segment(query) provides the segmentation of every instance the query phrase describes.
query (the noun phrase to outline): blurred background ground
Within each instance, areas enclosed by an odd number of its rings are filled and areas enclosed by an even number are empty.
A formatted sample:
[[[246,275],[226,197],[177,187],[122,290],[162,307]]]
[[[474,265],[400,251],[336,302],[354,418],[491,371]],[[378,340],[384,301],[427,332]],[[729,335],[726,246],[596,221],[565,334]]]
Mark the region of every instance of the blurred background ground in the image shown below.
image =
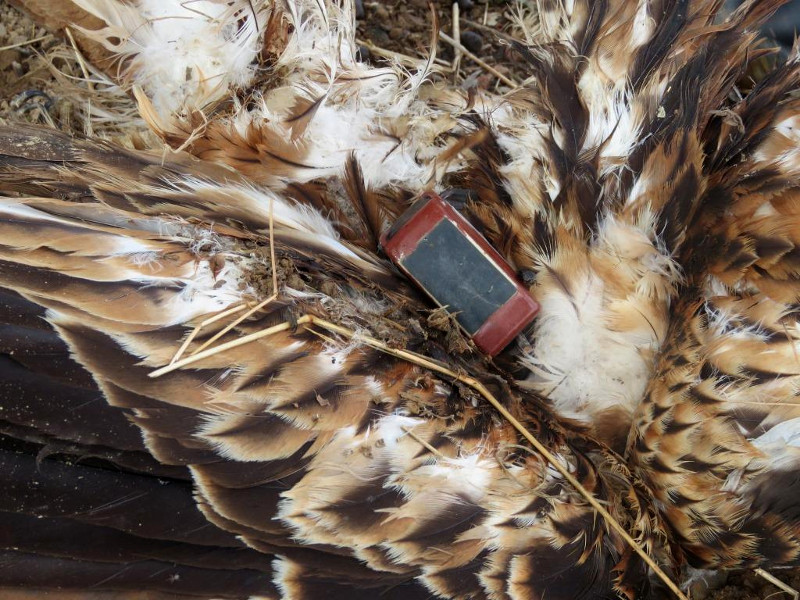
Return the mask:
[[[81,65],[72,46],[63,39],[52,34],[12,7],[4,0],[0,0],[0,122],[24,122],[46,124],[73,133],[117,137],[121,132],[145,130],[143,124],[132,115],[133,102],[109,83],[98,83],[111,98],[107,105],[91,107],[96,119],[90,121],[87,117],[87,104],[93,93],[82,81],[86,65]],[[459,30],[458,37],[463,47],[494,69],[494,74],[468,56],[462,55],[458,77],[449,75],[457,85],[503,90],[509,87],[502,77],[515,82],[522,82],[527,75],[503,39],[503,34],[518,33],[514,3],[501,0],[458,0]],[[363,12],[358,21],[358,33],[362,56],[369,61],[426,57],[430,44],[432,19],[428,0],[365,1],[362,5]],[[694,597],[709,600],[783,600],[792,597],[752,572],[729,574],[726,584],[713,591],[696,590]],[[800,19],[800,0],[796,0],[781,9],[765,28],[765,32],[782,45],[784,52],[791,47]],[[451,37],[456,37],[453,27],[453,10],[451,2],[438,2],[435,6],[442,32]],[[451,43],[439,41],[437,52],[443,71],[451,66],[456,53]],[[796,590],[800,590],[800,570],[772,572]],[[123,128],[113,120],[127,114],[129,118]],[[731,11],[740,1],[728,0],[725,7]],[[106,110],[107,123],[96,120],[104,115]]]
[[[0,0],[0,117],[6,118],[23,117],[23,112],[16,98],[29,84],[33,87],[41,86],[49,75],[43,61],[36,55],[62,42],[51,35],[44,28],[38,27],[30,20],[8,5],[4,1]],[[33,118],[38,120],[38,115]]]

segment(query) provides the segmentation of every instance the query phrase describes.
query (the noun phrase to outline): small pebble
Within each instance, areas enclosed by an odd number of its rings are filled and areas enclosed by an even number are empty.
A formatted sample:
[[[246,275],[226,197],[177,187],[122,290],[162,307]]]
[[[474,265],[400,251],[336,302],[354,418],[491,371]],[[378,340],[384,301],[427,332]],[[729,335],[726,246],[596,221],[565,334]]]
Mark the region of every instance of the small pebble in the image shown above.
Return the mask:
[[[363,4],[363,0],[355,0],[355,7],[356,19],[365,19],[365,10]]]
[[[519,276],[523,283],[528,286],[532,286],[536,281],[536,272],[532,270],[528,269],[524,269],[519,272]]]
[[[358,62],[365,62],[369,61],[371,57],[371,53],[368,47],[361,45],[357,48],[355,57]]]
[[[471,0],[458,0],[458,4],[460,9],[463,10],[467,10],[471,9],[474,5],[474,2]]]
[[[381,22],[385,22],[389,20],[389,11],[383,4],[379,4],[374,7],[374,15],[375,19]]]
[[[3,71],[10,67],[14,62],[18,62],[21,58],[21,54],[13,49],[12,50],[0,51],[0,71]]]
[[[378,26],[368,26],[366,33],[366,37],[372,41],[376,46],[380,47],[384,47],[390,41],[388,36],[386,32],[382,27]]]
[[[393,27],[389,32],[389,37],[394,40],[397,40],[403,37],[404,32],[402,28],[400,27]]]
[[[468,50],[474,54],[479,54],[483,46],[483,39],[481,35],[472,31],[466,31],[461,34],[460,39],[461,44]]]

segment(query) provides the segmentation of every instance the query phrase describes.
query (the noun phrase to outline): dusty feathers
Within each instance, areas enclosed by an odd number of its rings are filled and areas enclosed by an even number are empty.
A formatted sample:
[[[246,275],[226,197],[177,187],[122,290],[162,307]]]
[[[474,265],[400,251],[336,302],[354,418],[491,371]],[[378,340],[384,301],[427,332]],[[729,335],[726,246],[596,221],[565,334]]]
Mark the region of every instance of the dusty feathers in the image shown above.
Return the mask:
[[[796,53],[742,96],[738,86],[753,59],[757,27],[779,3],[748,3],[724,21],[715,20],[719,2],[539,2],[515,49],[530,75],[525,85],[504,98],[463,94],[428,83],[430,63],[411,75],[396,67],[374,68],[356,61],[349,3],[291,2],[118,3],[112,0],[81,0],[78,4],[107,24],[90,34],[118,54],[120,83],[129,86],[147,123],[175,152],[145,152],[20,126],[0,129],[0,286],[3,296],[2,458],[6,489],[1,514],[8,526],[0,584],[43,585],[37,574],[47,569],[51,588],[162,591],[198,597],[330,597],[565,598],[648,597],[648,571],[635,553],[513,428],[467,386],[349,338],[297,323],[310,314],[385,343],[421,354],[482,381],[665,568],[796,565],[800,524],[796,493],[777,494],[767,482],[782,481],[790,491],[798,481],[797,344],[797,102],[792,95],[800,76]],[[378,235],[423,189],[456,189],[466,215],[524,278],[543,310],[534,325],[494,363],[483,358],[378,254]],[[274,332],[156,377],[195,325],[236,306],[276,297],[223,339]],[[205,327],[187,348],[191,353],[227,325],[224,319]],[[75,548],[64,539],[94,539]]]

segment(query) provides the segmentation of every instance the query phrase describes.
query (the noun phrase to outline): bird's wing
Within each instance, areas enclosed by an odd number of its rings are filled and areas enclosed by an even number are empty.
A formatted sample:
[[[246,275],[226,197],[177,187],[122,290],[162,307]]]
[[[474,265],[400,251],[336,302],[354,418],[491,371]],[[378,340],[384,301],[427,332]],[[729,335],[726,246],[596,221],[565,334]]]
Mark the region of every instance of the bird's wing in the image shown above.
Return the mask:
[[[752,93],[718,118],[708,148],[714,175],[702,200],[706,209],[691,232],[686,261],[690,286],[673,310],[673,322],[655,374],[640,410],[631,441],[631,458],[665,508],[665,513],[693,565],[705,567],[778,566],[797,565],[800,558],[800,515],[797,501],[800,482],[800,317],[798,310],[800,265],[799,182],[800,170],[798,103],[792,93],[800,76],[800,67],[795,58],[758,84]]]
[[[468,385],[377,349],[349,335],[307,323],[306,314],[383,341],[390,348],[424,352],[454,370],[480,379],[636,537],[655,544],[658,525],[620,461],[579,429],[558,425],[540,400],[456,343],[458,334],[426,325],[424,304],[377,255],[340,240],[333,226],[314,209],[249,188],[238,176],[183,155],[161,156],[120,150],[108,144],[77,141],[49,130],[0,130],[0,188],[10,194],[0,201],[0,284],[10,305],[3,330],[3,394],[4,518],[15,524],[0,571],[0,583],[29,583],[40,559],[51,569],[53,586],[124,589],[135,586],[233,598],[258,593],[291,598],[350,597],[360,589],[368,597],[378,589],[406,598],[435,594],[456,598],[590,598],[642,593],[644,569],[630,549],[564,480]],[[278,296],[220,340],[236,344],[159,376],[194,325],[224,310],[270,298],[273,268],[280,285]],[[84,542],[67,558],[64,538],[46,535],[52,528],[98,540],[99,547]],[[210,324],[187,347],[190,354],[236,316]],[[104,548],[119,538],[114,554]]]

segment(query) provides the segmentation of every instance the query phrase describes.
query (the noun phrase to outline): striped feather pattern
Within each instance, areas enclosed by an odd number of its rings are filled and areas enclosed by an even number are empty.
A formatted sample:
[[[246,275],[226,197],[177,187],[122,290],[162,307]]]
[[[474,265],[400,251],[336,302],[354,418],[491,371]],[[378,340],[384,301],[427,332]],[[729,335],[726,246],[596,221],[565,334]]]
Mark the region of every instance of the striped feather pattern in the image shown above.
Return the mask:
[[[184,157],[155,166],[146,155],[136,155],[139,173],[127,163],[124,177],[110,167],[120,159],[111,148],[45,131],[5,130],[4,139],[35,135],[64,152],[42,161],[37,149],[0,158],[42,173],[31,186],[50,197],[5,198],[0,211],[10,232],[2,246],[2,284],[25,307],[41,305],[61,355],[67,354],[93,376],[82,384],[109,403],[84,412],[89,422],[125,417],[142,432],[142,442],[107,435],[85,478],[104,477],[110,464],[138,490],[130,454],[174,470],[176,490],[186,490],[189,477],[194,494],[175,497],[187,507],[171,507],[157,478],[150,480],[155,492],[116,497],[117,483],[102,484],[112,497],[87,506],[77,494],[53,512],[21,500],[21,514],[56,520],[58,526],[104,527],[139,539],[169,539],[189,544],[207,544],[210,533],[268,557],[228,592],[238,598],[269,577],[284,597],[314,598],[323,582],[369,590],[403,587],[410,594],[436,594],[460,598],[513,594],[571,598],[623,593],[633,597],[647,586],[643,566],[553,469],[522,446],[518,435],[472,392],[414,366],[345,339],[322,338],[303,326],[212,356],[154,380],[148,374],[168,362],[191,323],[244,299],[261,300],[269,280],[269,238],[257,211],[263,193],[227,182],[193,181],[192,171],[204,165]],[[422,329],[427,305],[381,260],[339,240],[314,210],[274,197],[274,235],[282,292],[263,312],[235,328],[240,336],[310,313],[429,355],[445,355],[489,384],[512,411],[532,428],[615,514],[650,545],[657,521],[618,457],[577,428],[560,426],[544,403],[469,350],[454,354],[446,333]],[[88,441],[79,435],[86,423],[70,421],[40,434],[72,442],[54,449],[53,478],[63,480],[73,453],[82,453]],[[103,578],[100,564],[73,579],[67,565],[52,563],[67,588]],[[158,521],[127,524],[115,518],[137,519],[139,512],[161,514],[187,532],[160,531]],[[32,537],[25,548],[48,557],[58,555],[51,543]],[[200,586],[208,574],[181,560],[187,573],[173,573]],[[56,200],[63,185],[82,190],[80,200]],[[23,193],[28,184],[1,175],[4,185]],[[190,352],[220,328],[205,329],[188,348]],[[21,365],[29,378],[45,369],[32,361]],[[176,186],[169,178],[178,171],[192,189]],[[238,221],[246,202],[253,206],[246,224]],[[42,487],[58,495],[56,483],[44,479]],[[20,482],[34,475],[15,466]],[[212,213],[222,225],[213,227],[203,216]],[[117,561],[126,557],[122,538]],[[127,589],[123,579],[108,588]]]
[[[185,3],[152,1],[80,0],[76,3],[107,25],[84,33],[119,55],[119,82],[131,91],[147,124],[172,149],[147,153],[24,126],[0,127],[0,458],[6,495],[0,505],[0,586],[102,591],[125,600],[138,590],[183,597],[548,599],[651,597],[649,573],[636,554],[523,438],[469,386],[375,348],[364,336],[420,354],[483,383],[672,575],[683,566],[730,568],[798,565],[798,364],[797,53],[754,81],[750,67],[763,56],[756,30],[781,2],[748,2],[723,21],[717,0],[542,0],[520,18],[515,52],[530,74],[523,86],[504,97],[464,93],[430,83],[432,58],[415,72],[357,62],[350,5],[307,0]],[[495,361],[484,358],[383,258],[375,242],[420,191],[451,191],[450,198],[520,274],[543,309],[534,324]],[[226,319],[207,324],[187,345],[188,354],[215,340],[253,339],[183,364],[156,378],[196,326],[223,311],[272,299],[225,334]],[[306,322],[307,314],[356,332],[352,338]],[[70,551],[69,537],[87,542]]]

